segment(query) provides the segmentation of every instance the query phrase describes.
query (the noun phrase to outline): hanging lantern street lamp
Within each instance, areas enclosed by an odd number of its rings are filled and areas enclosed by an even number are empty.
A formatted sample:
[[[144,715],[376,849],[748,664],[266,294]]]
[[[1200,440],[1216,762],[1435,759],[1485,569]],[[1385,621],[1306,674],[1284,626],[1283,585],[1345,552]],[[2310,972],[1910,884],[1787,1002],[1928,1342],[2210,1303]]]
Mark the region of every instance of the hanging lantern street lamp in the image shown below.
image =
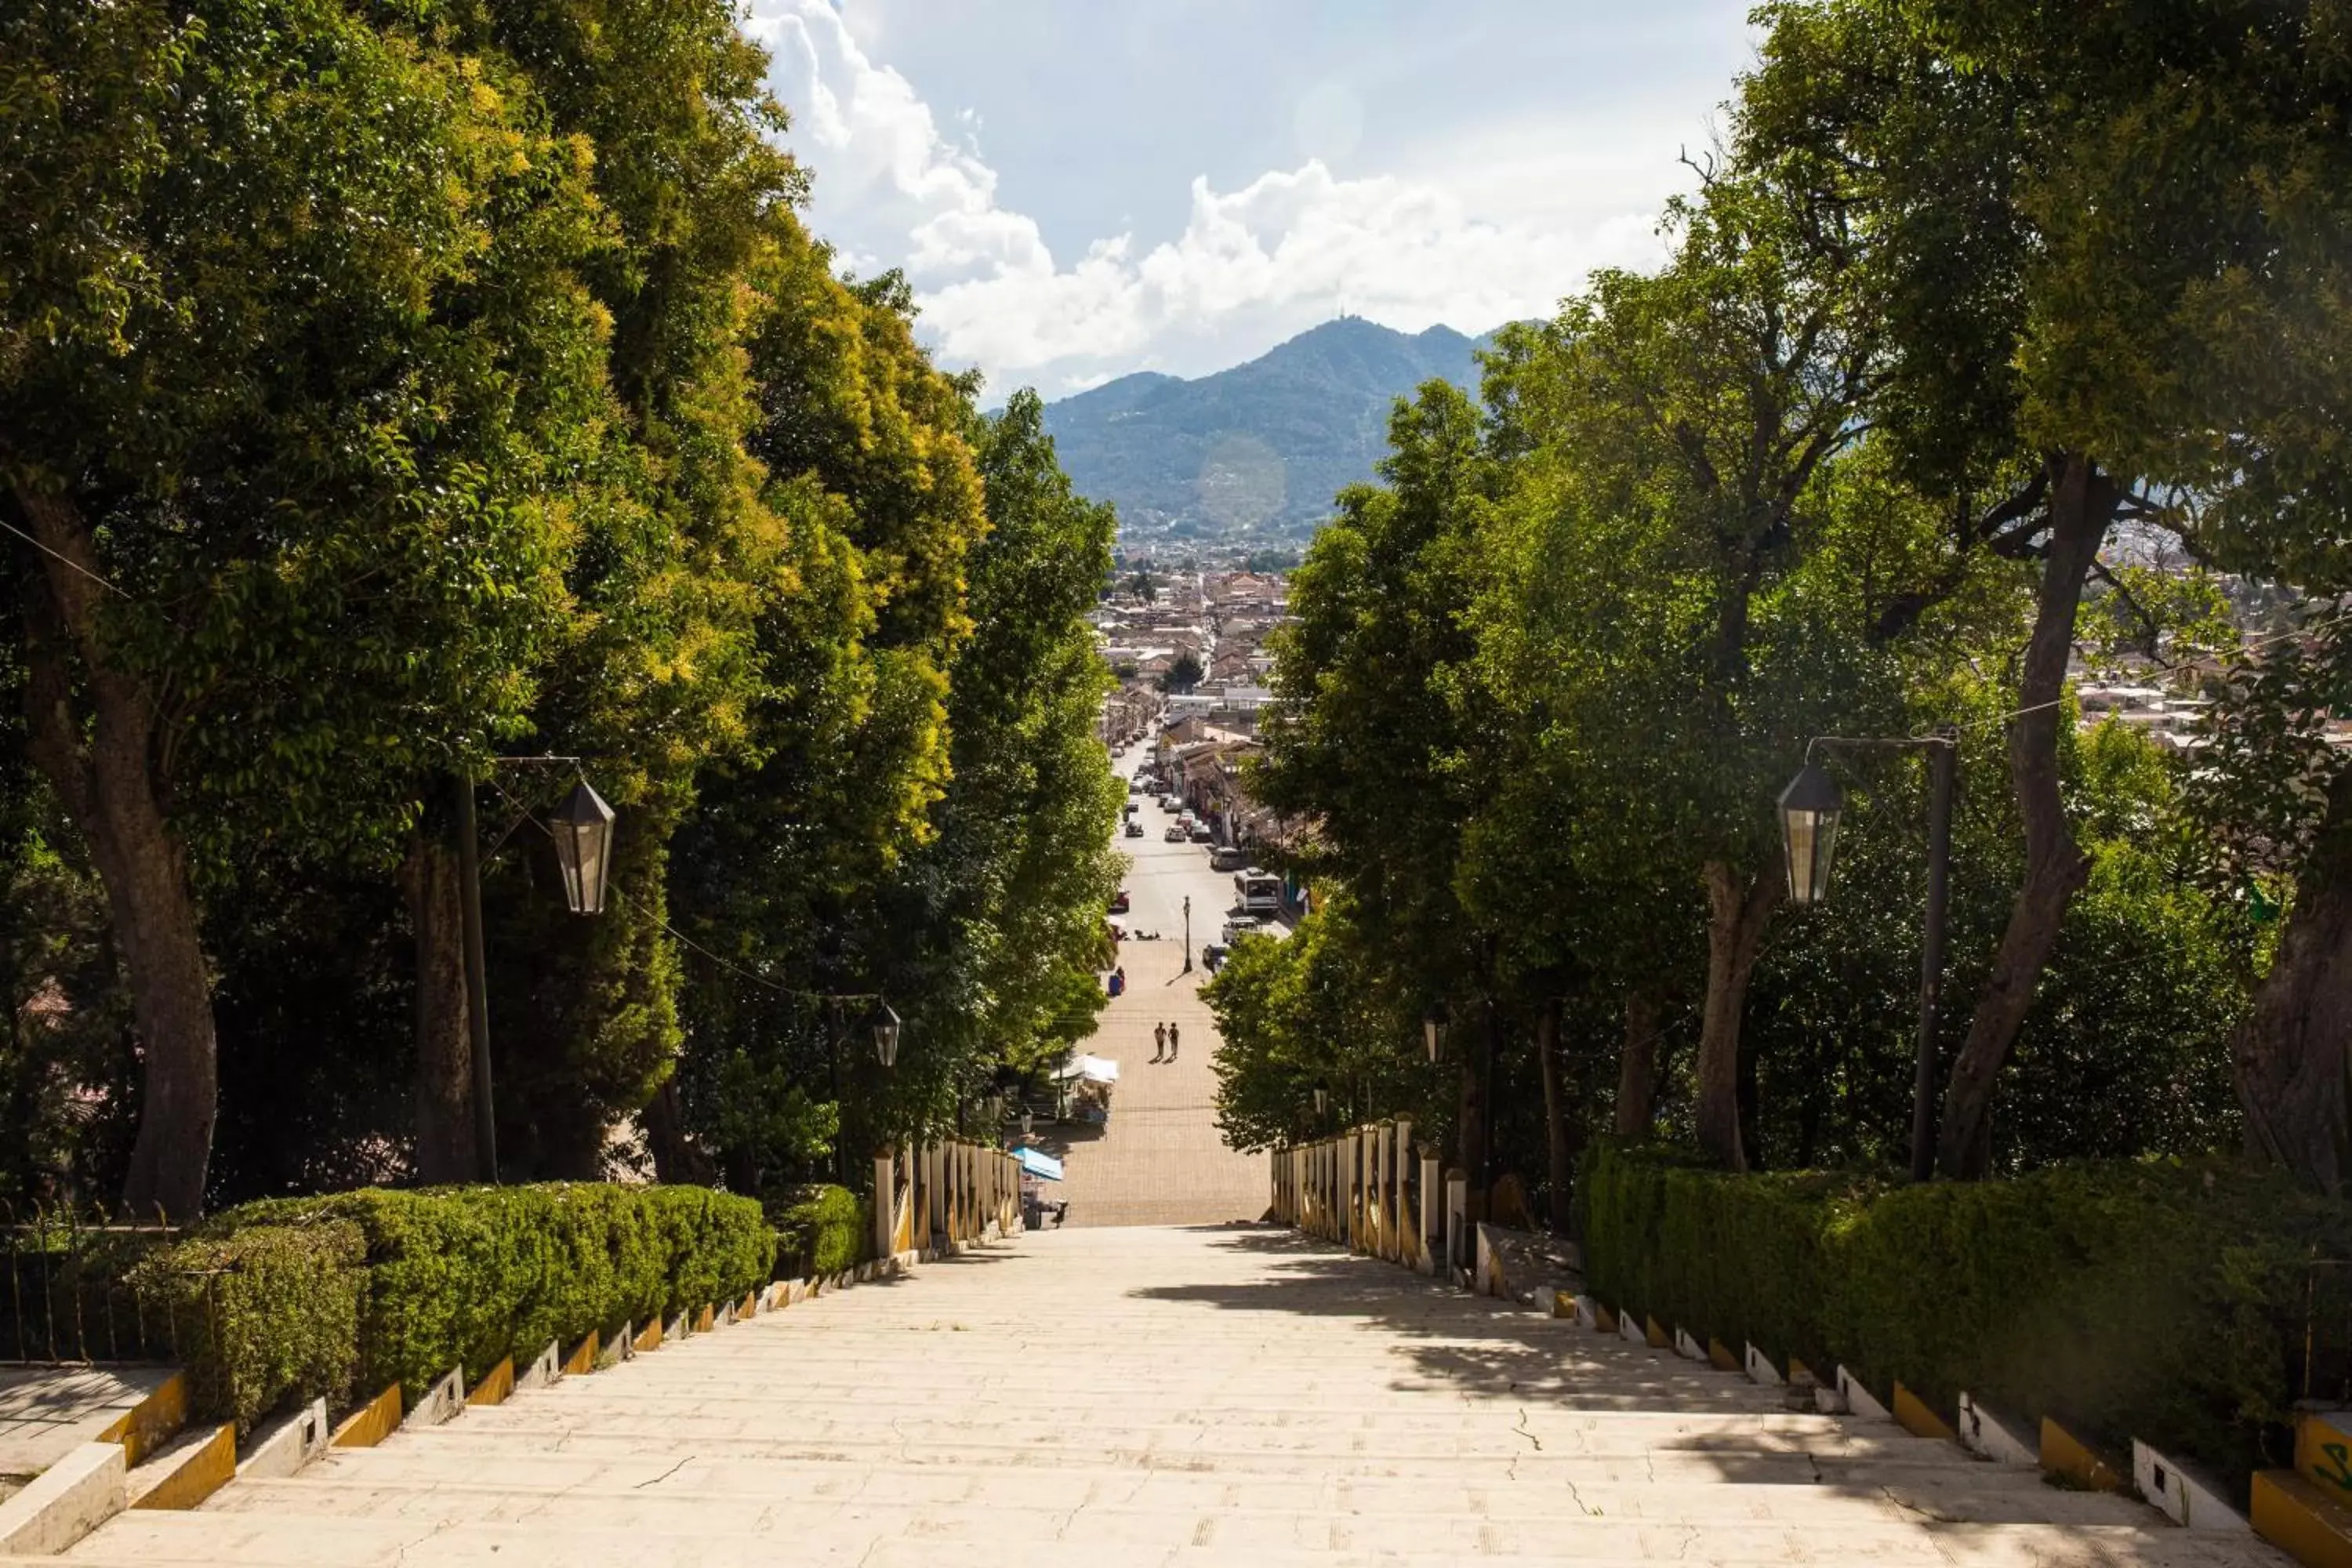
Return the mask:
[[[1957,731],[1948,728],[1934,735],[1875,738],[1820,737],[1808,745],[1805,763],[1779,796],[1789,898],[1797,907],[1812,907],[1823,901],[1830,881],[1843,798],[1836,782],[1811,761],[1813,747],[1925,750],[1928,770],[1927,873],[1922,938],[1922,967],[1916,1037],[1911,1173],[1915,1181],[1929,1180],[1935,1165],[1937,1031],[1944,954],[1950,854],[1950,826],[1958,762]]]
[[[1440,1059],[1444,1050],[1444,1036],[1449,1021],[1447,1010],[1442,1000],[1432,1005],[1423,1019],[1423,1037],[1428,1061],[1433,1065]]]
[[[1792,904],[1807,909],[1823,901],[1830,883],[1836,834],[1843,809],[1842,791],[1827,773],[1809,760],[1779,796],[1778,808],[1782,831],[1788,893]]]
[[[575,913],[594,914],[603,912],[610,865],[614,817],[614,809],[583,779],[550,823],[570,909]]]
[[[884,1002],[878,1002],[870,1021],[877,1060],[885,1069],[893,1068],[898,1056],[901,1028],[900,1017]]]

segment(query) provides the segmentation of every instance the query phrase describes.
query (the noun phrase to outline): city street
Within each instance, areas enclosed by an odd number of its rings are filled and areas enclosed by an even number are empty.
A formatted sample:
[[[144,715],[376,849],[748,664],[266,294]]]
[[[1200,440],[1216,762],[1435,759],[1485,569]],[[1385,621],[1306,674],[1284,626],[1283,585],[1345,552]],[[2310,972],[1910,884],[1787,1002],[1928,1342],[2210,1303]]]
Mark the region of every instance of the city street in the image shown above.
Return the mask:
[[[1158,940],[1131,939],[1120,945],[1128,992],[1108,1005],[1086,1049],[1120,1064],[1108,1128],[1039,1127],[1039,1143],[1066,1161],[1066,1181],[1049,1195],[1069,1203],[1071,1226],[1215,1223],[1260,1217],[1269,1196],[1267,1157],[1237,1153],[1224,1146],[1215,1127],[1213,1058],[1217,1041],[1212,1016],[1197,994],[1207,974],[1198,957],[1202,943],[1216,941],[1234,899],[1233,873],[1210,870],[1208,846],[1164,842],[1163,834],[1172,816],[1149,799],[1134,795],[1146,836],[1115,840],[1133,863],[1125,885],[1132,901],[1123,921],[1131,933],[1157,933]],[[1172,1022],[1181,1042],[1176,1062],[1153,1064],[1155,1025]],[[1192,898],[1192,972],[1184,973],[1184,899]],[[1129,778],[1150,753],[1139,743],[1115,764]]]

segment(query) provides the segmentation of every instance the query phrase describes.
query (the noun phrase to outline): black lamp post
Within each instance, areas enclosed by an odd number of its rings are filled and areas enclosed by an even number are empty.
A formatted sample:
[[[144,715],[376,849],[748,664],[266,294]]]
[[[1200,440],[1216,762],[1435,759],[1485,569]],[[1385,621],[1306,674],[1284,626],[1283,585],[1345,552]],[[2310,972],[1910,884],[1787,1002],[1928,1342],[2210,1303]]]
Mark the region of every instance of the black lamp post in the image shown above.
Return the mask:
[[[1191,900],[1189,894],[1184,897],[1182,905],[1184,953],[1183,960],[1183,972],[1188,973],[1192,969],[1192,963],[1190,935]]]
[[[877,1008],[869,1020],[877,1060],[886,1070],[894,1068],[898,1054],[901,1030],[901,1022],[898,1016],[884,1002],[877,1001]]]
[[[1444,1032],[1449,1021],[1447,1012],[1444,1003],[1440,1001],[1432,1005],[1423,1019],[1423,1038],[1428,1060],[1433,1066],[1439,1060],[1443,1052]]]
[[[480,853],[473,778],[461,774],[455,780],[461,917],[478,1180],[494,1184],[499,1176],[487,1003],[486,962],[480,887]],[[596,914],[603,910],[612,855],[614,812],[583,778],[548,826],[553,838],[569,908],[575,913]],[[578,764],[573,757],[517,757],[494,759],[499,765]]]
[[[1779,797],[1789,896],[1798,907],[1811,907],[1822,901],[1829,889],[1843,797],[1833,779],[1811,761],[1814,748],[1925,748],[1929,773],[1927,888],[1923,926],[1922,973],[1916,1047],[1912,1142],[1912,1178],[1927,1181],[1934,1174],[1936,1034],[1944,953],[1949,867],[1950,818],[1957,775],[1957,734],[1949,728],[1934,736],[1861,739],[1821,736],[1809,744],[1803,767]]]

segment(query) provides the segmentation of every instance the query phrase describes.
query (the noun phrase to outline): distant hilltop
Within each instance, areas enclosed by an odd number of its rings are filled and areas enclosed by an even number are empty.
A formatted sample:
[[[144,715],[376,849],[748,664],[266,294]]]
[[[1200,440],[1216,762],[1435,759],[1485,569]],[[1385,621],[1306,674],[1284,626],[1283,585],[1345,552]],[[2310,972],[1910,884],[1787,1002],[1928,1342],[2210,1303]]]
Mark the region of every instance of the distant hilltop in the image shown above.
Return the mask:
[[[1475,393],[1478,384],[1477,351],[1492,344],[1493,333],[1475,339],[1443,324],[1412,335],[1356,317],[1343,317],[1315,327],[1245,363],[1192,381],[1150,372],[1133,374],[1046,406],[1045,418],[1064,465],[1080,493],[1118,506],[1123,543],[1262,545],[1301,542],[1329,514],[1333,495],[1347,485],[1372,479],[1393,401],[1431,378],[1444,378]]]

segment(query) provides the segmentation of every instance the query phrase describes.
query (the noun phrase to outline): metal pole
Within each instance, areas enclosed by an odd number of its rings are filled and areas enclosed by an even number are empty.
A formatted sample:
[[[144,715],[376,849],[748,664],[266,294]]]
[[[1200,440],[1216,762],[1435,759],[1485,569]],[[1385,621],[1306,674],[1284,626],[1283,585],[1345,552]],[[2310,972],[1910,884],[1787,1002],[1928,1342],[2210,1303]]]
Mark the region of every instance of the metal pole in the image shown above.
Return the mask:
[[[1184,945],[1183,972],[1188,973],[1192,969],[1192,962],[1190,937],[1190,922],[1191,902],[1190,895],[1185,895],[1183,901],[1182,910],[1183,914]]]
[[[493,1184],[499,1179],[486,990],[486,964],[480,897],[480,870],[474,781],[461,774],[456,781],[457,831],[460,877],[461,918],[473,1079],[478,1179]]]
[[[1936,1133],[1935,1085],[1937,1061],[1936,1037],[1941,974],[1943,966],[1950,850],[1950,824],[1957,770],[1957,740],[1948,732],[1928,747],[1929,794],[1927,886],[1923,928],[1923,947],[1912,1136],[1912,1174],[1914,1182],[1926,1182],[1934,1174]]]

